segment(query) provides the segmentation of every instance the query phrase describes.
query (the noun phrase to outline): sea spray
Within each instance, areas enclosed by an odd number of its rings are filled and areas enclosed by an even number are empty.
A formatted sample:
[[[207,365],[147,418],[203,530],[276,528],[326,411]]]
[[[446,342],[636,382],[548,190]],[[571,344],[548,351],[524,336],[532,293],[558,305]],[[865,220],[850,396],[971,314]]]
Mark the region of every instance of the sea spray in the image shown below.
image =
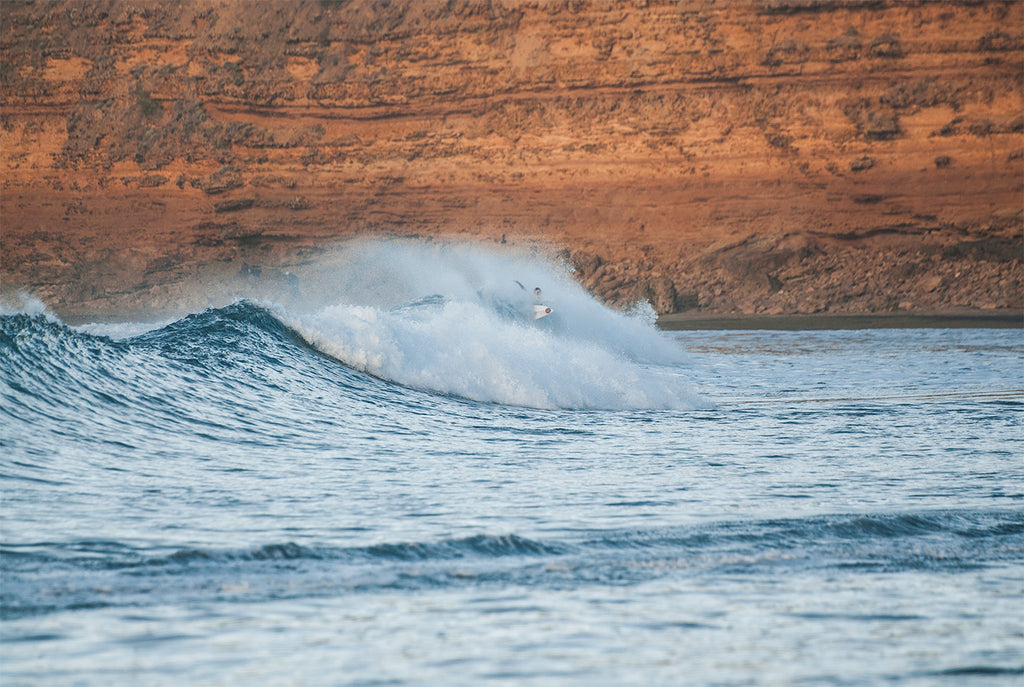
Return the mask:
[[[338,253],[330,273],[324,266],[303,280],[316,285],[317,293],[309,302],[321,302],[320,307],[287,309],[281,316],[309,342],[325,353],[357,369],[406,386],[478,401],[542,408],[661,409],[693,408],[703,404],[683,379],[662,369],[683,363],[683,351],[659,332],[641,310],[636,317],[613,311],[598,302],[573,280],[568,268],[559,262],[516,252],[503,252],[470,244],[377,241],[357,243]],[[553,308],[553,314],[539,321],[526,312],[533,301]]]

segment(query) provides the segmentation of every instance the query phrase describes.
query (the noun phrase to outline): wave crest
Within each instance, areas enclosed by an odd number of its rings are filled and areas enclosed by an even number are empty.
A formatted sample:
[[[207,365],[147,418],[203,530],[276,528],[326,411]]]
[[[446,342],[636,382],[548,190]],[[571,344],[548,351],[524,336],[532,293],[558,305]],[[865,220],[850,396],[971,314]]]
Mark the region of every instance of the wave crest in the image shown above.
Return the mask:
[[[685,359],[680,348],[655,329],[647,311],[638,308],[633,316],[608,309],[585,292],[572,278],[568,267],[555,261],[520,254],[495,252],[476,246],[395,241],[354,246],[338,267],[336,302],[323,304],[315,310],[285,312],[285,321],[321,351],[361,371],[410,387],[484,402],[540,408],[593,409],[690,409],[704,405],[677,371]],[[536,320],[529,313],[535,302],[553,308],[553,314]]]

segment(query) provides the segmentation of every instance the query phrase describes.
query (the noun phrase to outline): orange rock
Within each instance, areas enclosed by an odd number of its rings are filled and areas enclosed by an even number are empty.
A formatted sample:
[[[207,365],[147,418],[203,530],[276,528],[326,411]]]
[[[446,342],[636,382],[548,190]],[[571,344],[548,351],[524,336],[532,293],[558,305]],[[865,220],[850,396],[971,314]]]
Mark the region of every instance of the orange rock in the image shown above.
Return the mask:
[[[581,281],[613,305],[648,298],[660,312],[693,309],[722,312],[911,309],[969,306],[1022,307],[1021,232],[1024,133],[1021,36],[1005,28],[1024,25],[1024,4],[1018,2],[930,3],[818,1],[597,3],[297,1],[187,0],[182,2],[68,0],[4,5],[0,162],[2,178],[0,275],[4,288],[28,287],[62,314],[182,305],[182,284],[209,270],[238,270],[245,263],[284,271],[337,240],[363,235],[412,234],[551,247],[573,254]],[[933,277],[971,272],[970,280]]]

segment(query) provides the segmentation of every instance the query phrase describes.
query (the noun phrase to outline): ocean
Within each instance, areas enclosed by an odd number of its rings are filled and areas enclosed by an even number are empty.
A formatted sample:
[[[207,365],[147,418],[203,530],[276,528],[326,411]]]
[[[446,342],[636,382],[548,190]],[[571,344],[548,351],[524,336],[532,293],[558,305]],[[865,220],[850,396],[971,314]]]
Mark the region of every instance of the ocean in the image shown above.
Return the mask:
[[[345,261],[289,280],[274,295],[217,294],[224,302],[161,322],[64,323],[30,299],[0,315],[0,490],[0,685],[1020,685],[1024,676],[1024,335],[1020,329],[893,329],[814,331],[658,331],[649,307],[622,313],[605,308],[574,283],[566,266],[543,256],[452,244],[369,242],[347,252]],[[530,314],[538,302],[554,311],[539,320]]]

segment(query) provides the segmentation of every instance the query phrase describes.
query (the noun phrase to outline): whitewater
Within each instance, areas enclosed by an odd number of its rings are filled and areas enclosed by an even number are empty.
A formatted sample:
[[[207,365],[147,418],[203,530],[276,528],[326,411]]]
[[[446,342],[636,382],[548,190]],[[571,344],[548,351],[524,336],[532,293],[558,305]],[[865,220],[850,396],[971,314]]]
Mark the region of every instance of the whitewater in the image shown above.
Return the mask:
[[[608,309],[584,291],[557,257],[472,244],[367,240],[344,246],[281,280],[227,284],[210,297],[212,307],[155,322],[136,319],[69,326],[29,297],[0,309],[0,683],[7,685],[126,684],[608,684],[1012,685],[1024,675],[1024,342],[1021,330],[950,329],[661,332],[644,303],[627,314]],[[539,301],[554,311],[539,321],[524,315]]]

